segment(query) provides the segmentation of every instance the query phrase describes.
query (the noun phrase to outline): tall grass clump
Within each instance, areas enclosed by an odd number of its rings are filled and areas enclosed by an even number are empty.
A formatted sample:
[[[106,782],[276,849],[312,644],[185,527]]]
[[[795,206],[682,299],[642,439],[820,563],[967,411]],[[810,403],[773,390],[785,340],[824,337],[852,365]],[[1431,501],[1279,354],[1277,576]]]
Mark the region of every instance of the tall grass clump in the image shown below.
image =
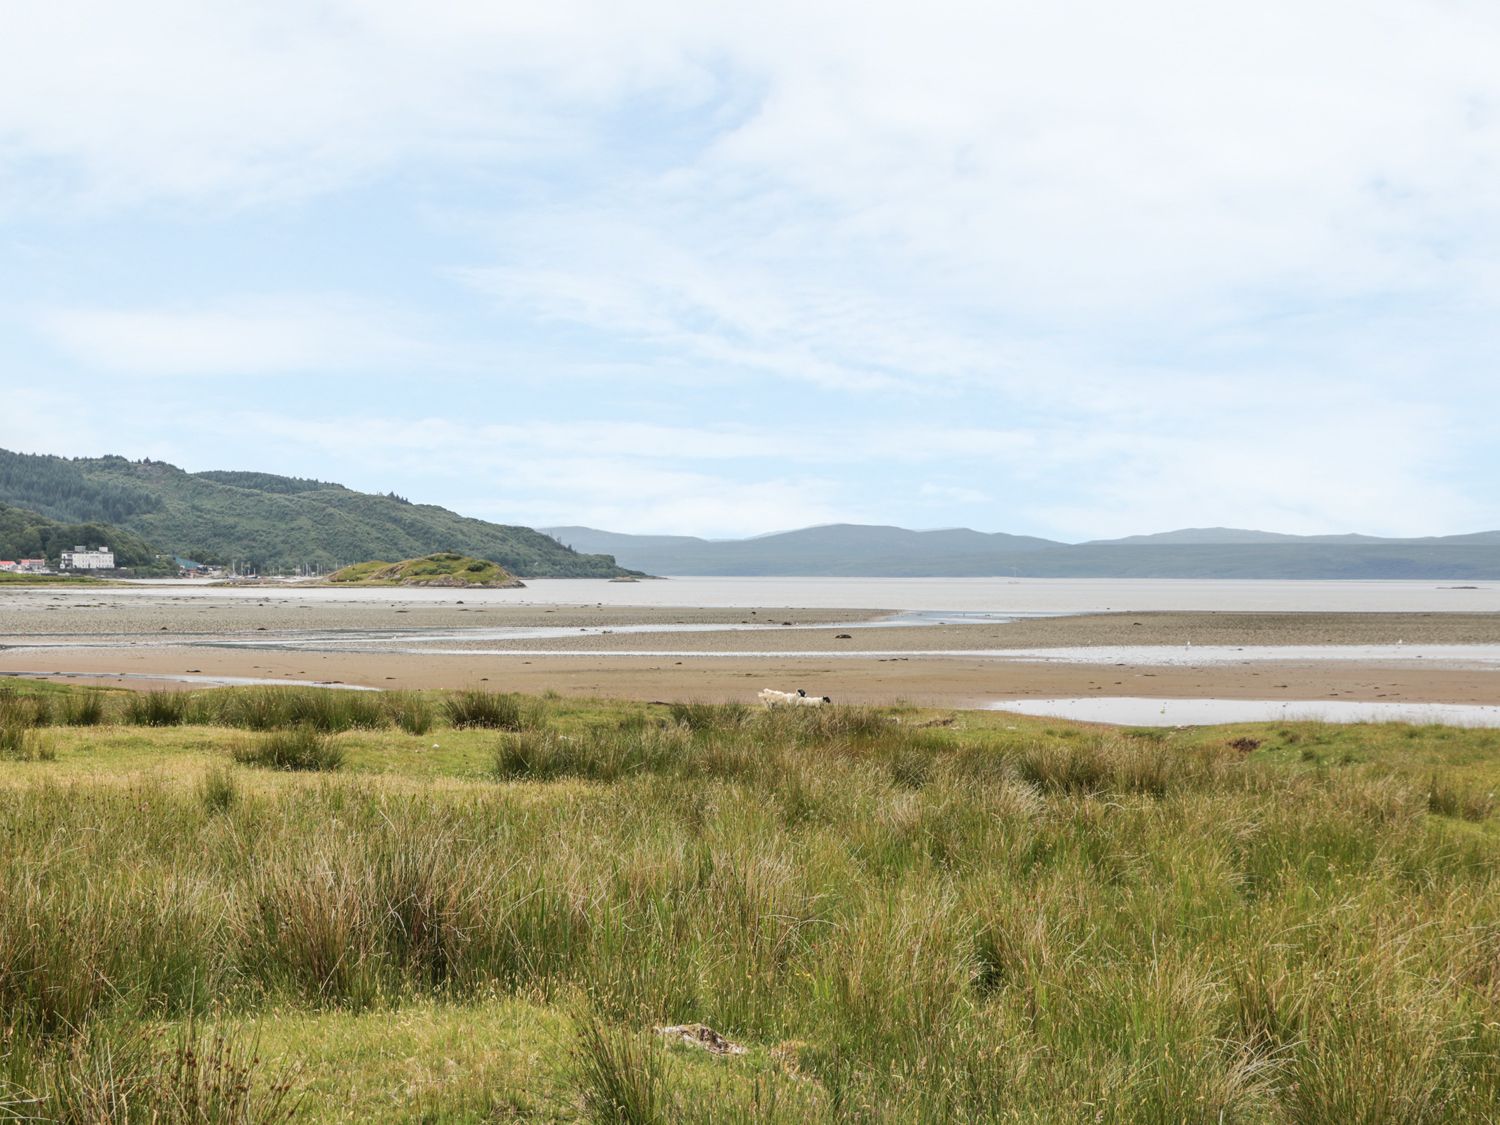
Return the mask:
[[[601,1125],[661,1125],[667,1118],[669,1103],[666,1087],[665,1049],[644,1030],[624,1030],[607,1027],[592,1019],[587,1019],[582,1025],[574,1052],[574,1061],[583,1108],[589,1119]]]
[[[50,698],[40,693],[23,693],[10,684],[0,684],[0,726],[23,727],[41,727],[50,725],[55,720]]]
[[[696,732],[723,731],[736,731],[746,726],[754,712],[745,704],[736,702],[720,703],[689,701],[669,703],[669,713],[672,721]]]
[[[886,715],[874,708],[836,704],[815,707],[785,706],[766,708],[760,716],[756,727],[764,737],[777,741],[809,745],[839,740],[854,741],[878,737],[888,731],[893,724]]]
[[[290,1070],[262,1062],[255,1041],[224,1032],[201,1033],[191,1021],[174,1034],[157,1033],[140,1024],[95,1020],[66,1037],[27,1041],[22,1031],[11,1048],[27,1051],[24,1069],[19,1066],[8,1084],[0,1073],[0,1120],[94,1123],[179,1123],[183,1125],[274,1125],[295,1119],[299,1104]]]
[[[436,716],[434,707],[428,698],[416,692],[393,692],[384,693],[383,702],[386,715],[394,725],[408,734],[419,735],[426,734],[434,724]]]
[[[492,692],[484,689],[469,689],[452,693],[443,705],[448,723],[455,728],[482,728],[515,731],[539,729],[545,725],[545,715],[539,702],[516,694]]]
[[[1428,793],[1428,809],[1433,814],[1472,821],[1484,821],[1494,813],[1497,802],[1495,792],[1462,787],[1445,782],[1435,775],[1429,780]]]
[[[126,702],[125,715],[128,722],[136,726],[161,727],[182,725],[188,718],[193,700],[189,693],[162,691],[149,691],[131,694]]]
[[[235,748],[232,753],[235,760],[242,764],[287,771],[335,771],[343,766],[345,755],[343,748],[330,736],[310,727],[300,726],[265,734],[258,741]]]
[[[0,760],[21,762],[48,761],[55,759],[55,751],[47,740],[33,727],[10,723],[0,724]]]
[[[199,783],[198,792],[205,808],[212,812],[225,812],[234,806],[239,798],[239,786],[232,770],[221,762],[211,765]]]
[[[547,730],[522,731],[503,735],[496,747],[493,772],[497,780],[542,780],[571,777],[600,781],[612,781],[635,774],[682,774],[691,772],[691,763],[698,752],[685,728],[649,728],[641,730],[600,730],[574,736]]]
[[[327,733],[337,733],[354,729],[378,729],[388,725],[386,709],[378,693],[322,688],[285,687],[268,685],[203,693],[194,700],[194,721],[257,731],[269,731],[304,726]]]
[[[106,710],[104,697],[98,692],[86,690],[79,692],[70,692],[63,696],[56,711],[58,724],[70,726],[98,726],[106,721]]]

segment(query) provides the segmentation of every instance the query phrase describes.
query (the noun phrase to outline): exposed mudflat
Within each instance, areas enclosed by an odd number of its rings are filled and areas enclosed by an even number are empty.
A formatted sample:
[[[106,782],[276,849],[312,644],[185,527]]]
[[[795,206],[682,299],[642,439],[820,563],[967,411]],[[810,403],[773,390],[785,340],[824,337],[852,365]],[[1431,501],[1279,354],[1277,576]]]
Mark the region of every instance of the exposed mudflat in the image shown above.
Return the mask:
[[[892,614],[889,610],[512,604],[452,597],[306,598],[269,589],[164,589],[37,588],[0,591],[0,672],[79,673],[128,686],[182,686],[209,677],[427,688],[483,684],[498,689],[655,699],[752,699],[761,687],[795,688],[852,702],[910,701],[941,706],[981,706],[1002,698],[1108,696],[1277,700],[1342,699],[1490,704],[1500,702],[1500,663],[1482,653],[1500,646],[1500,613],[1149,612],[1008,618],[1003,614]],[[1151,648],[1174,650],[1169,660],[1149,656]]]

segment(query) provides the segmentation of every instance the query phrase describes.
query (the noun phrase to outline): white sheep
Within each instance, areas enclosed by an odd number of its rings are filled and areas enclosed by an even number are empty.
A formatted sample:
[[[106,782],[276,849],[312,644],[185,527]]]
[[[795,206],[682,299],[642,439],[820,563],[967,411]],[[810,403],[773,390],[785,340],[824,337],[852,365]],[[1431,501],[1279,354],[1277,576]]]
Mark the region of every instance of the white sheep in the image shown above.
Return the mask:
[[[808,696],[802,688],[794,692],[785,692],[774,689],[766,688],[759,691],[759,700],[767,707],[802,705],[806,706],[819,706],[832,702],[828,696],[818,697]]]
[[[797,702],[799,698],[798,694],[794,692],[785,692],[769,688],[764,688],[759,693],[759,698],[762,704],[768,707],[784,706],[791,705]]]

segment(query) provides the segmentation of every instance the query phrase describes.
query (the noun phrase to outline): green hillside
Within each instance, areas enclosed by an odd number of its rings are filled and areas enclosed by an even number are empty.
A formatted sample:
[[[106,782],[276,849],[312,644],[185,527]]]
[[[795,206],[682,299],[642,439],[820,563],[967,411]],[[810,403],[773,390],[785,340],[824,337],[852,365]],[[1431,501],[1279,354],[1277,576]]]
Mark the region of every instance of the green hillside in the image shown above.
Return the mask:
[[[468,518],[434,505],[415,505],[395,496],[360,493],[333,483],[259,473],[220,472],[188,473],[170,464],[113,457],[74,459],[0,451],[0,504],[17,505],[62,522],[109,521],[175,554],[210,563],[239,563],[266,573],[334,569],[351,561],[383,558],[409,559],[444,550],[495,562],[512,573],[528,577],[610,577],[623,573],[610,556],[577,554],[533,529]]]
[[[467,588],[513,588],[525,585],[504,569],[491,562],[451,553],[439,553],[392,564],[380,560],[350,565],[328,576],[327,581],[334,584],[360,586],[433,586]]]
[[[158,560],[159,551],[139,536],[109,524],[96,522],[64,523],[29,510],[0,504],[0,559],[44,558],[56,566],[61,552],[76,545],[106,545],[114,551],[117,565],[144,574],[167,573],[174,569],[169,565],[163,566]]]

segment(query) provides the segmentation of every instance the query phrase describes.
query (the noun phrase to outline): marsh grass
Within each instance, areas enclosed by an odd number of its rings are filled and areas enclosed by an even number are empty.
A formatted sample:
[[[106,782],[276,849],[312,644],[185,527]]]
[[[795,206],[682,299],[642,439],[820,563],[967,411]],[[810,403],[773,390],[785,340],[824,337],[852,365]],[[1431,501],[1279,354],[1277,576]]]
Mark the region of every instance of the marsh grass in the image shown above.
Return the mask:
[[[55,751],[50,743],[40,732],[29,726],[11,723],[0,723],[0,760],[22,762],[49,761],[55,759]]]
[[[391,723],[408,734],[423,735],[430,731],[436,720],[435,708],[428,698],[416,692],[393,692],[385,692],[382,698],[385,714]]]
[[[0,1069],[0,1120],[117,1123],[155,1122],[188,1125],[273,1125],[294,1119],[298,1106],[293,1072],[281,1065],[268,1065],[261,1059],[254,1039],[200,1030],[192,1020],[170,1035],[137,1022],[97,1020],[70,1034],[34,1041],[15,1051],[27,1039],[24,1028],[10,1027],[12,1058],[26,1060],[5,1077]]]
[[[739,702],[720,703],[696,701],[673,702],[668,705],[668,712],[672,722],[696,732],[721,732],[738,730],[746,726],[754,713],[750,707]]]
[[[55,721],[58,725],[71,726],[97,726],[106,722],[107,715],[104,695],[96,691],[85,690],[66,694],[55,710]]]
[[[448,723],[455,728],[480,728],[513,731],[542,729],[546,722],[545,710],[540,701],[516,694],[491,692],[483,689],[468,689],[451,694],[445,702],[444,709]]]
[[[193,695],[191,711],[194,721],[202,725],[219,725],[258,731],[278,730],[301,726],[327,733],[336,733],[356,729],[376,729],[388,725],[389,720],[386,706],[378,693],[312,688],[256,686],[239,689],[225,689]]]
[[[1497,806],[1496,794],[1493,790],[1483,791],[1477,789],[1449,784],[1433,774],[1428,784],[1428,810],[1437,815],[1458,818],[1470,821],[1484,821],[1493,815]]]
[[[237,803],[240,797],[239,784],[232,769],[221,763],[214,763],[206,771],[198,786],[198,792],[205,808],[214,812],[227,812]]]
[[[45,695],[19,692],[13,684],[0,684],[0,727],[37,727],[52,724],[54,713],[51,698]]]
[[[331,771],[339,769],[344,764],[345,754],[343,748],[327,734],[310,726],[299,726],[284,730],[273,731],[262,736],[258,740],[235,747],[232,751],[233,759],[241,764],[290,771]],[[223,789],[222,783],[215,788]]]
[[[592,1020],[582,1022],[574,1053],[582,1105],[589,1119],[602,1125],[658,1125],[665,1120],[668,1107],[666,1087],[665,1048],[645,1031],[627,1031]]]
[[[127,1030],[228,1014],[371,1013],[373,1028],[421,1005],[481,1005],[511,998],[577,1014],[573,1033],[534,1045],[570,1082],[562,1108],[524,1100],[525,1074],[485,1103],[602,1120],[888,1121],[1486,1121],[1500,1092],[1500,841],[1486,797],[1500,772],[1494,736],[1376,729],[1254,728],[1262,746],[1247,752],[1222,732],[1145,738],[1064,726],[925,728],[864,709],[671,710],[557,703],[545,727],[461,736],[494,759],[483,777],[402,775],[399,756],[384,748],[391,775],[255,776],[219,764],[174,777],[50,780],[55,771],[3,766],[10,787],[0,807],[0,1014],[13,1031],[1,1070],[18,1090],[54,1089],[42,1075],[98,1073],[108,1052],[116,1074],[164,1074],[160,1043],[137,1059]],[[653,1040],[653,1025],[702,1021],[750,1049],[746,1056],[714,1060]],[[282,735],[359,754],[369,735],[330,736],[306,724],[254,734],[257,754]],[[415,738],[392,732],[379,738],[419,759]],[[78,1035],[125,1036],[106,1052]],[[379,1030],[350,1049],[379,1056]],[[330,1094],[317,1113],[337,1119],[343,1104]],[[142,739],[200,738],[163,729]]]
[[[161,691],[149,691],[131,694],[126,700],[124,713],[126,721],[137,726],[161,727],[182,725],[188,719],[190,706],[194,701],[189,693]]]

